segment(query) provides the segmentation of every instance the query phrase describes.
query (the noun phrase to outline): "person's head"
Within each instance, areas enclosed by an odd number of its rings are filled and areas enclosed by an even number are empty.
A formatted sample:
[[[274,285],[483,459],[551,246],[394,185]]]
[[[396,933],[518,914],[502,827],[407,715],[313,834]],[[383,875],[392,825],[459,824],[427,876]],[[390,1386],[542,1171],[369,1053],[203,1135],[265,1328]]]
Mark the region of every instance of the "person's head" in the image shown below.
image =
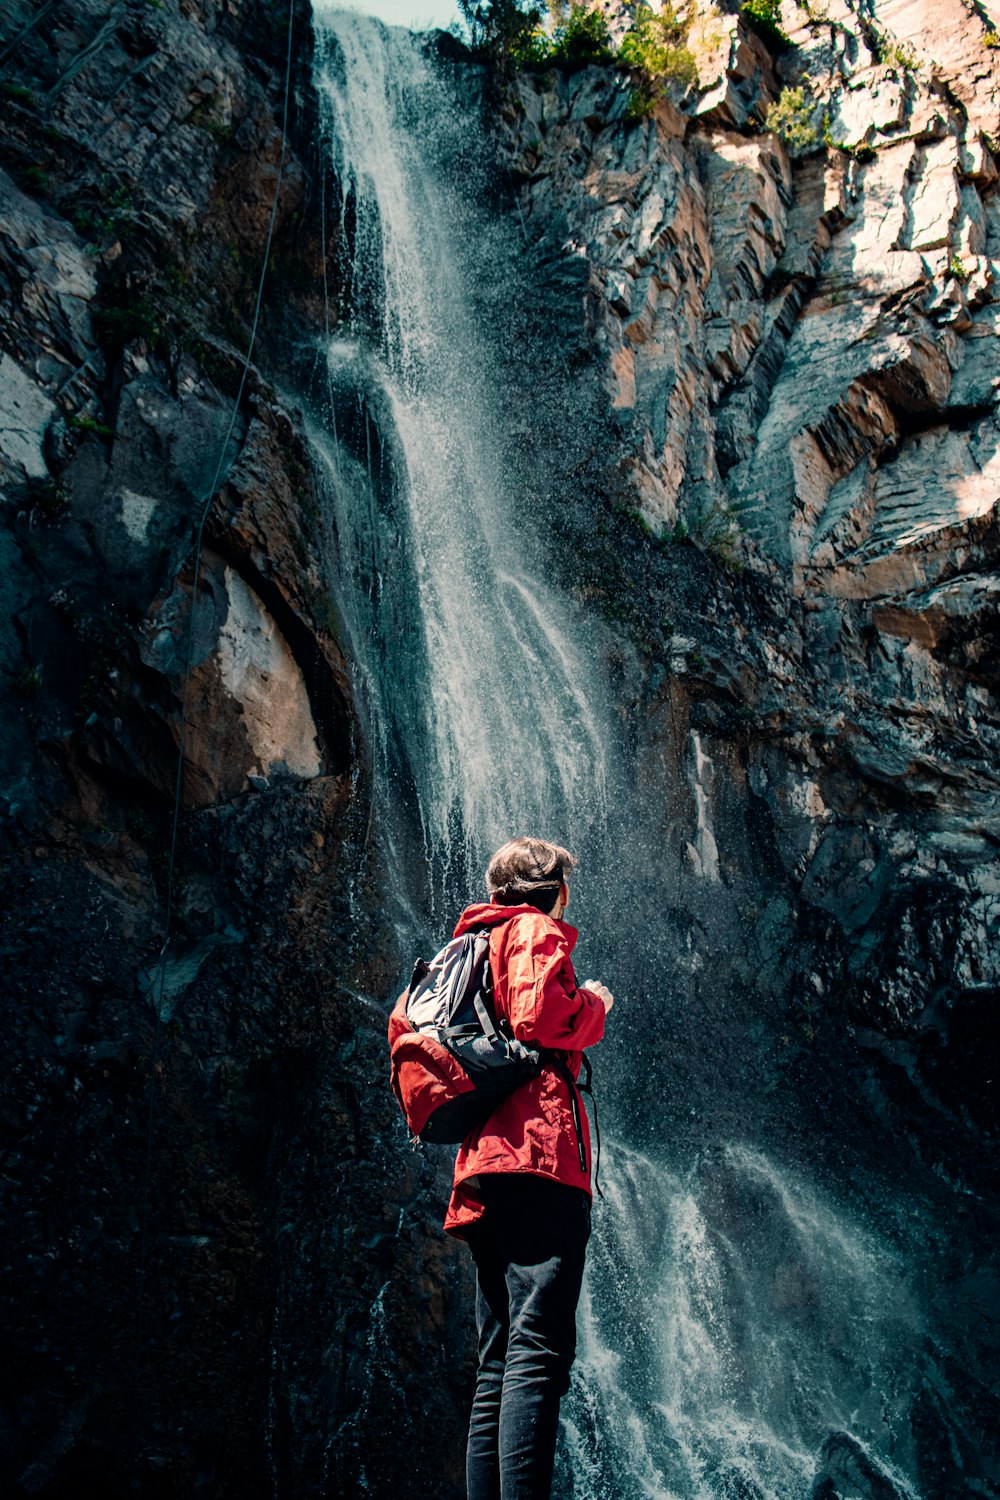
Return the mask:
[[[486,873],[486,884],[491,901],[503,905],[531,905],[548,914],[561,916],[569,898],[567,879],[577,860],[564,848],[544,840],[520,836],[508,842],[491,857]]]

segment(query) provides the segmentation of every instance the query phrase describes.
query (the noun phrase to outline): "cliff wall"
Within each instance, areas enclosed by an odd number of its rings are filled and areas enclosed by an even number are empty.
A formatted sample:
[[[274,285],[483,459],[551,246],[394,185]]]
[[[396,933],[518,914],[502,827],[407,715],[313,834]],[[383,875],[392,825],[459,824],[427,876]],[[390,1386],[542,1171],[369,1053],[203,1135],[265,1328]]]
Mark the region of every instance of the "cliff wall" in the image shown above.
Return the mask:
[[[377,1436],[387,1422],[373,1322],[387,1275],[385,1245],[405,1200],[414,1216],[411,1298],[422,1311],[400,1332],[393,1358],[418,1364],[429,1322],[447,1325],[455,1298],[420,1204],[433,1168],[393,1153],[404,1134],[385,1095],[382,1025],[361,995],[387,992],[399,959],[369,909],[368,770],[320,537],[324,527],[299,414],[275,390],[321,323],[324,224],[310,74],[311,18],[307,4],[72,3],[7,7],[3,24],[0,460],[3,487],[0,777],[3,819],[5,1376],[0,1402],[4,1493],[323,1494],[328,1471],[346,1485],[383,1474]],[[273,207],[273,236],[254,353],[243,379]],[[182,720],[185,766],[174,860],[172,818]],[[193,625],[194,536],[205,519]]]
[[[998,63],[990,21],[958,4],[937,6],[784,7],[788,46],[762,40],[737,14],[703,14],[689,35],[701,82],[638,123],[629,116],[629,80],[604,68],[520,78],[504,114],[529,256],[561,250],[585,291],[589,362],[577,389],[602,379],[611,416],[590,459],[603,468],[597,488],[633,518],[610,536],[584,491],[563,524],[573,543],[579,595],[600,600],[652,667],[635,696],[639,738],[649,744],[647,776],[668,792],[661,831],[671,870],[691,864],[702,882],[727,884],[743,857],[724,848],[711,809],[745,829],[756,807],[799,911],[830,922],[845,969],[835,986],[854,1023],[871,1029],[874,1044],[936,1049],[952,1026],[983,1036],[997,989],[997,516],[996,319]],[[969,1054],[949,1106],[988,1114],[986,1070]],[[795,89],[805,140],[790,148],[761,122]],[[830,975],[799,976],[827,996]]]
[[[787,1160],[809,1159],[910,1257],[927,1311],[932,1366],[963,1371],[943,1405],[929,1364],[905,1425],[914,1476],[926,1495],[959,1494],[997,1479],[983,1417],[993,1357],[977,1341],[979,1290],[997,1287],[985,1207],[994,1191],[997,939],[997,417],[997,31],[986,14],[961,5],[783,6],[784,42],[728,8],[699,13],[688,35],[700,75],[636,122],[630,81],[604,67],[519,78],[503,114],[527,255],[556,303],[560,276],[585,300],[579,358],[562,400],[592,413],[595,381],[606,391],[605,415],[567,456],[560,534],[571,588],[618,623],[623,709],[638,767],[630,864],[644,845],[648,882],[625,916],[632,931],[670,933],[666,960],[637,965],[644,1024],[663,1077],[610,1107],[625,1138],[695,1157],[708,1140],[769,1138]],[[861,1479],[831,1434],[817,1493],[898,1493],[886,1475]],[[742,1238],[746,1202],[724,1212],[720,1232]],[[638,1067],[635,1032],[620,1042],[623,1077]]]

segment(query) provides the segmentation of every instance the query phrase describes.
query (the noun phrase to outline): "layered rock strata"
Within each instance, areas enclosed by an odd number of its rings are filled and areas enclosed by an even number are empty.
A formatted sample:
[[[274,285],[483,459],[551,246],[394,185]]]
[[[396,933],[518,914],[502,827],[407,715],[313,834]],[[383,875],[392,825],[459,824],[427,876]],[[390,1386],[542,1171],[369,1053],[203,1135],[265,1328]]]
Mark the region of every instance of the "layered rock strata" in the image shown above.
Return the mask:
[[[996,258],[997,32],[987,15],[960,5],[788,6],[781,13],[788,44],[754,33],[744,16],[701,10],[689,31],[700,83],[636,121],[630,78],[605,67],[520,77],[504,109],[503,129],[526,240],[542,266],[559,252],[584,291],[590,362],[569,384],[585,402],[599,379],[611,414],[559,535],[569,543],[571,584],[618,623],[625,718],[638,749],[635,840],[649,843],[649,882],[625,920],[670,936],[665,972],[638,984],[663,1077],[644,1084],[641,1107],[612,1103],[625,1137],[686,1158],[710,1140],[770,1136],[792,1160],[809,1159],[915,1260],[942,1369],[962,1370],[950,1411],[922,1393],[904,1424],[921,1492],[941,1496],[997,1483],[988,1419],[991,1354],[976,1342],[971,1283],[998,1289],[986,1204],[995,1189],[995,1007],[999,991],[997,614],[998,479]],[[881,1480],[817,1454],[817,1486],[876,1494]],[[891,1204],[905,1201],[931,1224],[929,1257]],[[767,122],[799,125],[790,147]],[[612,529],[601,510],[610,496],[620,518]]]
[[[913,951],[910,1000],[889,998],[899,987],[871,974],[866,941],[855,949],[859,980],[882,1024],[916,1035],[930,1020],[926,999],[942,983],[977,1005],[997,989],[997,585],[999,433],[995,234],[1000,66],[989,21],[960,6],[911,6],[783,8],[790,45],[770,51],[737,15],[701,15],[690,34],[700,69],[700,87],[637,124],[629,116],[629,79],[604,69],[521,78],[505,117],[528,238],[561,237],[565,252],[586,266],[588,315],[620,435],[617,456],[629,479],[618,503],[634,506],[653,571],[663,577],[674,636],[637,600],[636,636],[692,690],[703,714],[758,725],[787,754],[782,771],[751,768],[803,897],[834,915],[856,938],[887,900],[909,911],[931,887],[953,911],[951,954],[933,980],[917,980],[925,962]],[[811,139],[792,152],[765,126],[767,108],[798,88]],[[710,610],[691,611],[682,557],[696,547],[716,574]]]

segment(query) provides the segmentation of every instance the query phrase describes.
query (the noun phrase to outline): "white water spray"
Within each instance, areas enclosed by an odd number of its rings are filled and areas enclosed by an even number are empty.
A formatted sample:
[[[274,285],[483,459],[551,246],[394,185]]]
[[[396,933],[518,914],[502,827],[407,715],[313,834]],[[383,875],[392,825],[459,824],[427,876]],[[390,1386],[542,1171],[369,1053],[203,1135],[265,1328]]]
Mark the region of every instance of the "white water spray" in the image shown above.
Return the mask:
[[[580,1354],[564,1422],[575,1496],[589,1500],[801,1500],[810,1495],[822,1444],[831,1433],[842,1434],[864,1454],[878,1453],[877,1467],[898,1500],[919,1500],[905,1478],[884,1456],[886,1432],[920,1384],[919,1368],[900,1371],[900,1349],[917,1347],[921,1324],[894,1257],[876,1238],[842,1219],[815,1191],[794,1183],[760,1152],[734,1146],[715,1153],[683,1178],[640,1154],[616,1147],[609,1159],[605,1202],[597,1213],[581,1319]]]

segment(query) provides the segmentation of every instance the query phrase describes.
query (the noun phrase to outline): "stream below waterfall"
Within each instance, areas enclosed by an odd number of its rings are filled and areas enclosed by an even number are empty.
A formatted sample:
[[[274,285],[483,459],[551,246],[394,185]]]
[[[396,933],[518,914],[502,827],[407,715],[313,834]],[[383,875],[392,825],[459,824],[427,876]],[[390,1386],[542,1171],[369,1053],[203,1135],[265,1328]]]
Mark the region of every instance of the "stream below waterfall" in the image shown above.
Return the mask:
[[[315,80],[343,231],[328,251],[331,308],[313,385],[311,441],[325,483],[336,594],[374,760],[375,810],[384,864],[398,872],[391,913],[403,953],[443,939],[460,907],[477,893],[488,853],[512,835],[536,830],[584,856],[570,917],[581,924],[581,967],[615,989],[614,1039],[594,1057],[607,1130],[573,1388],[564,1405],[558,1493],[582,1500],[761,1500],[933,1500],[995,1491],[958,1481],[961,1418],[950,1416],[944,1318],[925,1305],[933,1270],[915,1264],[925,1238],[940,1234],[905,1197],[880,1216],[876,1177],[852,1170],[850,1144],[790,1152],[788,1129],[772,1127],[772,1111],[795,1112],[787,1098],[741,1096],[742,1049],[774,1049],[764,1022],[745,1025],[727,996],[693,1010],[673,979],[685,938],[676,921],[657,922],[657,888],[680,882],[655,831],[660,789],[640,779],[607,663],[612,627],[558,585],[544,494],[535,493],[504,427],[513,401],[503,306],[529,272],[516,215],[495,210],[478,103],[427,38],[317,5]],[[719,879],[700,742],[694,740],[692,801],[697,823],[686,873],[700,943],[717,952],[738,940]],[[940,1484],[928,1480],[928,1408],[941,1438]],[[518,402],[530,406],[531,350],[525,350]],[[661,1006],[669,1006],[668,1044],[652,1035]],[[691,986],[705,960],[692,949]],[[845,1143],[858,1127],[845,1111]]]

